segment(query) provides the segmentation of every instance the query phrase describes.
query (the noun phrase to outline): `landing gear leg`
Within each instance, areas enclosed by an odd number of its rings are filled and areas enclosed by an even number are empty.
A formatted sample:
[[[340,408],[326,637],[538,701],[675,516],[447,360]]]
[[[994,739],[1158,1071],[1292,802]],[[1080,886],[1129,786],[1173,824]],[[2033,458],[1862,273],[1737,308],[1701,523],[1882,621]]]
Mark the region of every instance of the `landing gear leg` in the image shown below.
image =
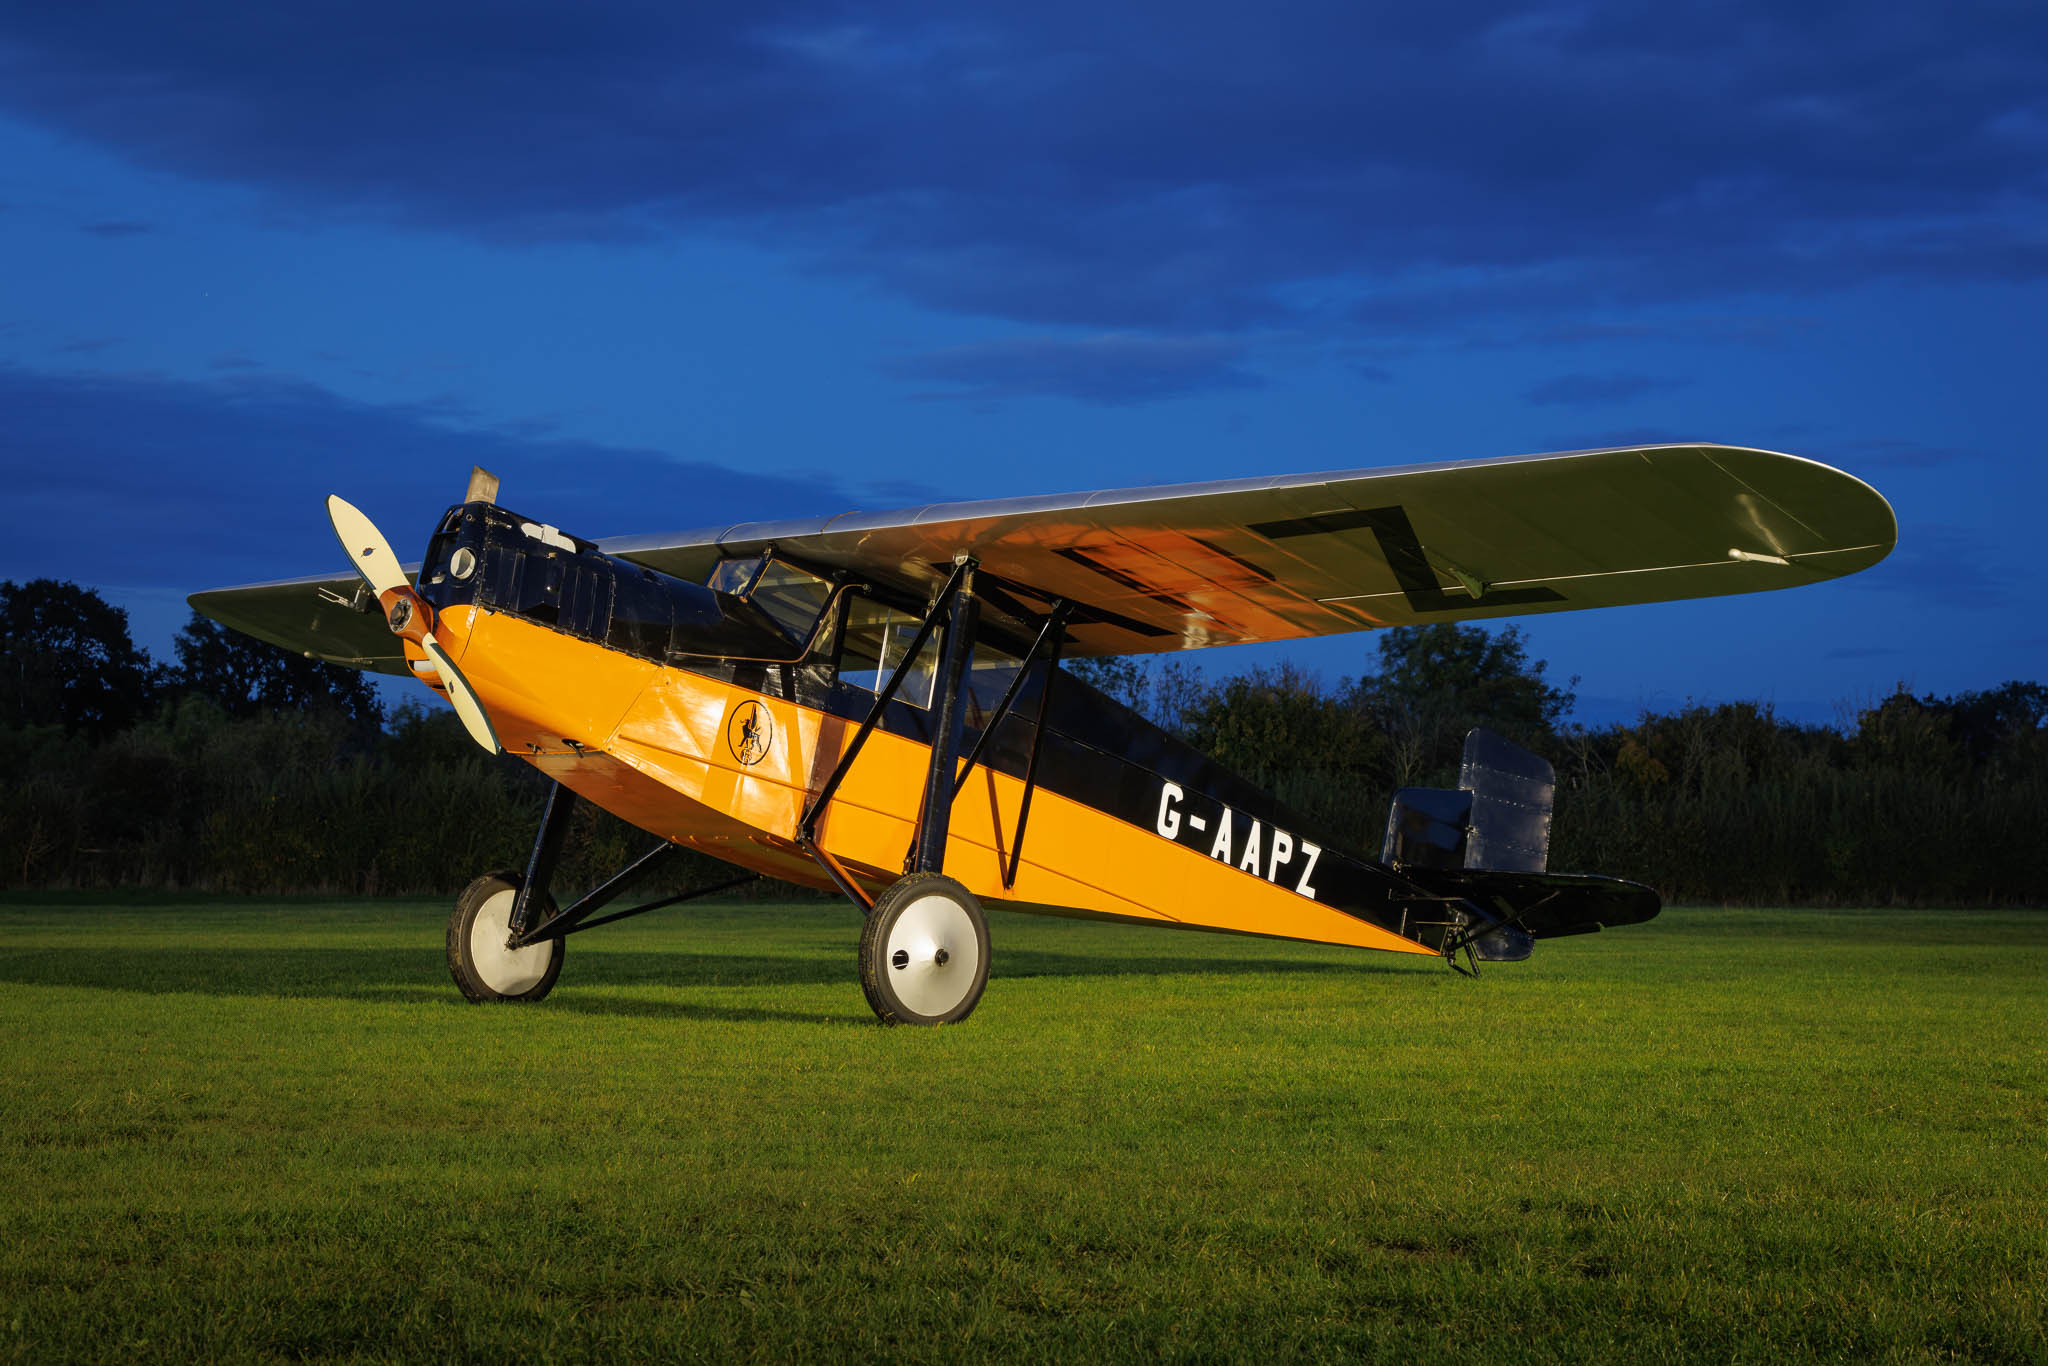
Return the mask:
[[[932,748],[920,817],[903,877],[881,895],[867,916],[859,952],[861,983],[872,1010],[883,1023],[945,1024],[964,1020],[977,1004],[985,986],[990,960],[987,924],[976,898],[962,885],[942,873],[966,713],[966,680],[979,611],[969,566],[947,606],[948,622],[934,721]]]
[[[799,843],[867,913],[859,951],[860,978],[869,1004],[883,1024],[940,1024],[961,1021],[973,1010],[985,987],[990,957],[987,923],[975,896],[942,872],[952,804],[957,787],[967,702],[966,683],[980,607],[974,593],[974,560],[958,556],[946,585],[839,762],[799,821]],[[902,877],[871,904],[816,841],[816,823],[942,615],[948,624],[934,708],[931,753],[919,817]]]
[[[577,802],[576,794],[558,784],[551,789],[525,875],[509,870],[488,874],[472,882],[457,899],[447,930],[447,954],[451,975],[466,998],[475,1003],[540,1000],[548,994],[560,974],[565,950],[561,937],[521,942],[528,925],[551,921],[556,913],[549,884]]]

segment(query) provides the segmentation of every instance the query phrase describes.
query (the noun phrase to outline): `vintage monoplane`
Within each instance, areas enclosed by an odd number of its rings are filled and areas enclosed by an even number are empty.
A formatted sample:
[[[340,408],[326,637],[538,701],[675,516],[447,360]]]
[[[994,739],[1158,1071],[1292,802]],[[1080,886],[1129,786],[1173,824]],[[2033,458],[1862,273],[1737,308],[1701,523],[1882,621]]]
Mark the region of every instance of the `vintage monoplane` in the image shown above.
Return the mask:
[[[1869,485],[1821,463],[1755,449],[1677,444],[968,503],[591,542],[497,504],[497,480],[477,470],[465,500],[442,514],[417,570],[406,570],[368,518],[336,496],[328,511],[354,572],[195,594],[194,608],[249,635],[337,664],[415,677],[450,701],[480,746],[517,755],[555,782],[524,874],[485,872],[458,897],[447,932],[451,974],[471,1001],[536,1001],[562,971],[565,936],[681,898],[597,914],[677,848],[698,849],[754,874],[842,892],[866,914],[857,959],[865,996],[882,1021],[929,1024],[963,1020],[981,998],[991,959],[983,901],[1009,909],[1243,933],[1476,961],[1527,958],[1534,940],[1649,920],[1661,905],[1655,891],[1620,879],[1546,870],[1553,778],[1546,762],[1482,731],[1469,737],[1459,788],[1398,793],[1377,858],[1358,851],[1061,668],[1060,661],[1766,590],[1838,578],[1883,559],[1897,537],[1892,509]],[[576,801],[591,800],[660,840],[646,855],[561,910],[549,884]]]

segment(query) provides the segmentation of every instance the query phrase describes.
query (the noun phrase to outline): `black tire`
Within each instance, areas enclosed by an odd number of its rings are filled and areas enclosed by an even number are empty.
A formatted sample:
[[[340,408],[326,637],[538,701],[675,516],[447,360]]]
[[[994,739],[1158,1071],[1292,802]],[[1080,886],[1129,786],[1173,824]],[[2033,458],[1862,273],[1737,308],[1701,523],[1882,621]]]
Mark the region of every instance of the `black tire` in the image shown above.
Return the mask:
[[[990,965],[990,943],[986,920],[976,898],[959,883],[938,873],[915,873],[902,878],[884,891],[866,917],[858,953],[863,992],[878,1019],[885,1024],[939,1025],[963,1021],[977,1005],[985,987]]]
[[[532,1002],[543,999],[554,986],[563,965],[564,945],[561,939],[546,940],[512,952],[503,948],[510,910],[523,879],[517,872],[500,871],[476,879],[458,896],[448,924],[446,947],[450,973],[461,992],[472,1003]],[[554,914],[553,899],[543,895],[532,905],[533,914],[542,917]]]

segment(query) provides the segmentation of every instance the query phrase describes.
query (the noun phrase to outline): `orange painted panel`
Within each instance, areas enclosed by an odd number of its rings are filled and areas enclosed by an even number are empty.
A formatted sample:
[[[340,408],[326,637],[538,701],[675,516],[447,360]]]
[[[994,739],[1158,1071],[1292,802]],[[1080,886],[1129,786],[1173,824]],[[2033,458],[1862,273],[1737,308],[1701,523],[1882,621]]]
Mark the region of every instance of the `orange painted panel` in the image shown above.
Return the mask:
[[[442,631],[489,712],[507,748],[638,827],[750,868],[818,887],[827,883],[794,842],[805,803],[822,785],[857,729],[854,723],[726,683],[626,656],[513,617],[465,610],[444,617]],[[1022,795],[1022,782],[1007,775],[983,769],[960,791],[949,828],[945,870],[987,902],[1061,907],[1100,914],[1411,953],[1433,950],[1057,793],[1037,789],[1016,886],[1005,892],[1000,876]],[[873,732],[819,824],[819,841],[873,892],[899,877],[911,841],[929,758],[927,745],[879,730]]]

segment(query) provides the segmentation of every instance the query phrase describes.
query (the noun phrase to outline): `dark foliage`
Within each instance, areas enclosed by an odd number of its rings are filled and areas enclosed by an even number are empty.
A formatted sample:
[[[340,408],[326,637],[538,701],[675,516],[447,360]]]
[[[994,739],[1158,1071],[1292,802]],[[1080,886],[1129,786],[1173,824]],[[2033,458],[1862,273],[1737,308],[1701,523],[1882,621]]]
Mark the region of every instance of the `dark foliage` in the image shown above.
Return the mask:
[[[44,578],[22,583],[0,582],[0,696],[0,725],[9,728],[55,726],[70,734],[102,738],[118,732],[147,713],[155,698],[156,682],[148,656],[132,644],[125,610],[111,605],[94,592],[72,583]]]
[[[1547,662],[1528,659],[1525,636],[1512,625],[1495,634],[1479,626],[1440,623],[1426,626],[1394,628],[1376,635],[1379,672],[1359,681],[1353,703],[1374,718],[1392,748],[1400,783],[1446,774],[1457,762],[1466,732],[1482,725],[1526,746],[1540,749],[1552,742],[1574,703],[1574,693],[1546,682]]]
[[[1484,724],[1544,753],[1558,768],[1560,790],[1551,866],[1638,878],[1675,900],[1794,904],[2043,904],[2048,892],[2037,871],[2039,832],[2048,826],[2048,687],[2027,681],[1945,698],[1898,692],[1833,728],[1789,724],[1754,703],[1699,707],[1588,732],[1564,724],[1572,693],[1549,682],[1518,631],[1438,626],[1381,633],[1376,673],[1331,685],[1286,664],[1210,682],[1184,662],[1078,661],[1073,671],[1270,789],[1334,842],[1376,854],[1391,792],[1404,783],[1450,784],[1466,729]],[[259,892],[451,893],[480,871],[523,863],[547,785],[528,765],[476,751],[447,709],[407,703],[386,719],[360,676],[322,669],[197,623],[179,636],[179,666],[156,681],[147,658],[127,641],[125,617],[84,589],[45,582],[0,587],[8,617],[6,705],[0,746],[0,886],[139,885]],[[649,845],[650,838],[586,804],[570,833],[560,885],[593,884]],[[705,886],[731,870],[689,854],[671,864],[672,887]],[[45,650],[70,664],[38,664]]]
[[[1564,724],[1572,693],[1547,682],[1545,661],[1529,659],[1519,631],[1448,625],[1380,633],[1378,673],[1331,687],[1295,668],[1256,669],[1211,685],[1178,663],[1148,669],[1129,660],[1083,664],[1076,671],[1271,791],[1334,839],[1376,854],[1393,790],[1407,784],[1452,785],[1465,731],[1482,724],[1535,749],[1557,765],[1560,789],[1550,866],[1630,877],[1657,887],[1673,900],[1767,904],[2042,904],[2048,893],[2036,870],[2039,831],[2048,827],[2048,686],[2024,681],[1944,698],[1898,693],[1856,714],[1843,729],[1787,723],[1755,703],[1696,707],[1590,732]]]
[[[177,666],[157,669],[128,639],[125,613],[77,585],[46,581],[0,587],[8,622],[6,714],[0,720],[0,767],[12,780],[0,788],[0,886],[135,885],[255,892],[330,891],[370,894],[449,891],[483,870],[523,865],[548,784],[530,766],[478,752],[450,711],[407,703],[389,718],[365,675],[303,659],[195,616],[176,638]],[[564,850],[561,884],[571,889],[599,881],[651,845],[651,838],[587,804],[580,809]],[[676,890],[728,877],[726,865],[688,853],[669,864],[666,883]]]
[[[0,732],[0,762],[18,778],[0,790],[0,886],[142,886],[260,893],[322,891],[361,894],[450,893],[483,871],[524,865],[546,791],[545,779],[523,763],[477,750],[450,711],[400,707],[389,730],[367,745],[352,722],[335,708],[234,718],[209,699],[189,695],[171,701],[153,718],[99,744],[49,728]],[[565,845],[558,886],[572,890],[595,884],[652,845],[652,838],[585,803]],[[677,889],[724,879],[732,870],[703,856],[686,854],[668,865],[667,885]]]
[[[383,724],[383,706],[364,672],[314,660],[248,637],[195,612],[173,641],[178,663],[165,683],[174,691],[209,699],[233,717],[252,717],[268,711],[335,710],[359,726],[374,730]]]

